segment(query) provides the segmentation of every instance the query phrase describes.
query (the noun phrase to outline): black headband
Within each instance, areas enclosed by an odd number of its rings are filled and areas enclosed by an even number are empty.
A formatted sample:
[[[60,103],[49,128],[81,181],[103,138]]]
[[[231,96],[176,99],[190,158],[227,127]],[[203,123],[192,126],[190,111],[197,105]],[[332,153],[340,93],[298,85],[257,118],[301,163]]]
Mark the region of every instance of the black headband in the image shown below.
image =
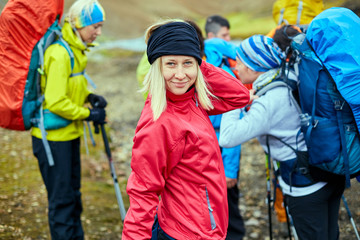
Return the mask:
[[[173,22],[161,26],[154,31],[150,37],[147,44],[147,54],[149,63],[151,64],[158,58],[165,55],[178,55],[191,56],[197,59],[200,66],[202,60],[201,58],[200,45],[196,30],[190,24],[183,22]]]

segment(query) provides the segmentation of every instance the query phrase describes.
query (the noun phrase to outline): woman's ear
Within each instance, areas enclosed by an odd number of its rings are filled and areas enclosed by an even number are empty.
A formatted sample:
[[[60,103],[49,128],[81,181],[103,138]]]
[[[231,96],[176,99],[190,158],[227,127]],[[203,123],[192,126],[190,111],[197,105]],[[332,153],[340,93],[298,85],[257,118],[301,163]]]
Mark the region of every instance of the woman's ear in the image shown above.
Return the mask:
[[[209,32],[207,35],[207,38],[210,39],[215,37],[215,34],[213,32]]]

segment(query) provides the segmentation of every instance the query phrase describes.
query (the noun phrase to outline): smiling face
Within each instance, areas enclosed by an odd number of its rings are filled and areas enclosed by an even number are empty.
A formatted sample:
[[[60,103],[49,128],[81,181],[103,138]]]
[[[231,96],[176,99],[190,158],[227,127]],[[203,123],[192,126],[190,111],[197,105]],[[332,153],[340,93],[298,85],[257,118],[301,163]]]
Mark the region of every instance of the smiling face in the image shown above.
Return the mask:
[[[103,24],[103,22],[99,22],[97,23],[83,27],[84,28],[77,29],[84,43],[91,43],[96,40],[97,36],[100,36]]]
[[[162,62],[161,65],[162,73],[164,77],[165,81],[166,89],[176,95],[180,95],[185,93],[195,82],[197,77],[198,71],[198,64],[195,58],[190,56],[167,55],[161,57]]]

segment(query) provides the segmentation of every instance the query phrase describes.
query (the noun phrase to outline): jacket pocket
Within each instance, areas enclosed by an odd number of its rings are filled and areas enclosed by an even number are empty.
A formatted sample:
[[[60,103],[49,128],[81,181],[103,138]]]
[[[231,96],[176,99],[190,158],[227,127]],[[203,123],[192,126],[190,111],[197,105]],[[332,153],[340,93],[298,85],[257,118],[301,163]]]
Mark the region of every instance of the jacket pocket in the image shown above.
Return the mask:
[[[213,209],[211,208],[208,192],[207,188],[205,185],[206,198],[208,210],[210,219],[211,229],[212,230],[214,230],[216,228],[216,224],[213,214]]]

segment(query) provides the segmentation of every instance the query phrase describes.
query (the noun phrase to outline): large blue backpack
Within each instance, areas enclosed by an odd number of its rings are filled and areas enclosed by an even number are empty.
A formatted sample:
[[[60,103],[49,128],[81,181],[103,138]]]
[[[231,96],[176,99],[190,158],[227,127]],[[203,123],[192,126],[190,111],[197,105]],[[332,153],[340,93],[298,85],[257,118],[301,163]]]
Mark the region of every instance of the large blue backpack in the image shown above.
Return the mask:
[[[336,175],[342,175],[346,177],[346,185],[350,187],[350,178],[360,174],[360,139],[359,135],[360,123],[360,27],[360,18],[350,10],[345,8],[331,8],[324,11],[314,18],[307,30],[306,34],[300,34],[293,38],[291,45],[293,57],[296,57],[299,76],[299,84],[298,89],[300,106],[302,110],[301,119],[301,130],[305,137],[309,155],[309,164]]]

